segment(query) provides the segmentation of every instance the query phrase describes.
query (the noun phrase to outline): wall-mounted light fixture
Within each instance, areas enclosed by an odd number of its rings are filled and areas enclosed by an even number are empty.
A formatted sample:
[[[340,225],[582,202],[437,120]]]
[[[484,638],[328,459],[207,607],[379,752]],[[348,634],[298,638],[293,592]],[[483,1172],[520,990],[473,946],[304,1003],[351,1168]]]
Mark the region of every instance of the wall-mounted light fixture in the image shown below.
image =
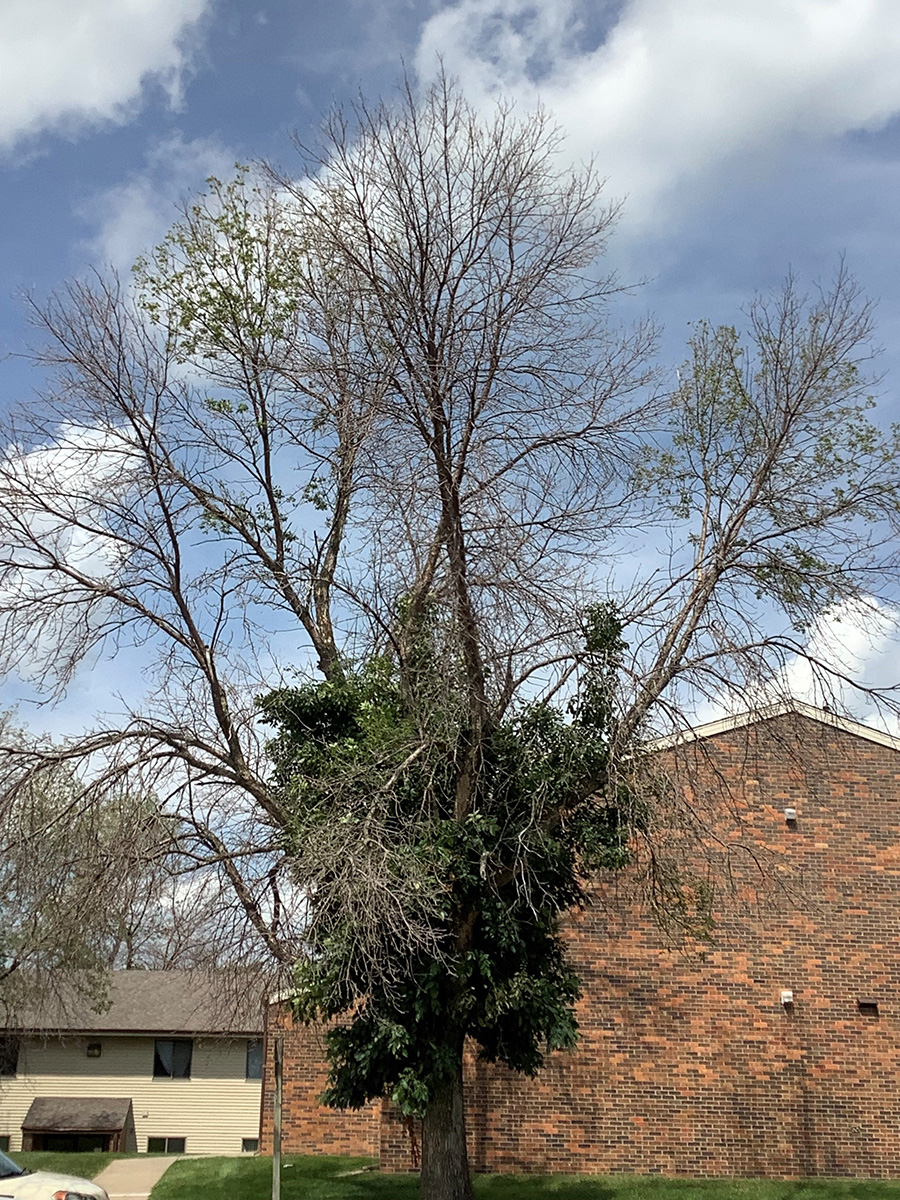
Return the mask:
[[[861,1015],[873,1017],[879,1016],[879,1007],[877,998],[860,996],[857,1001],[858,1010]]]
[[[797,821],[797,809],[792,807],[787,807],[784,811],[785,822],[789,825],[794,825]]]
[[[780,995],[781,997],[781,1004],[785,1009],[789,1010],[793,1007],[794,999],[794,994],[792,990],[782,990]]]

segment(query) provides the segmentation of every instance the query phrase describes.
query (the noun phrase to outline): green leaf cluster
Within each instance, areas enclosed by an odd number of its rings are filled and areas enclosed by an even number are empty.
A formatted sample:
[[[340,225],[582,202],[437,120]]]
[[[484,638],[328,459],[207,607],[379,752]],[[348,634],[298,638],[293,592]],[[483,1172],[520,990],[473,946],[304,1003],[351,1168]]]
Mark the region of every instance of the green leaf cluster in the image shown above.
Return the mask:
[[[336,899],[325,870],[303,880],[310,912],[308,955],[297,967],[294,1010],[302,1020],[335,1020],[327,1035],[331,1072],[324,1100],[337,1107],[355,1107],[387,1094],[407,1113],[420,1113],[455,1064],[464,1038],[474,1041],[482,1057],[532,1076],[542,1067],[548,1051],[573,1046],[578,1038],[574,1007],[580,989],[560,932],[561,915],[583,902],[585,878],[600,868],[618,868],[629,861],[629,835],[639,814],[627,788],[613,783],[614,689],[623,643],[614,609],[600,605],[585,615],[585,666],[580,684],[565,706],[531,703],[497,722],[483,741],[475,802],[462,817],[455,810],[455,786],[470,731],[460,725],[454,705],[441,721],[423,721],[404,673],[389,658],[374,659],[334,680],[271,693],[259,702],[264,718],[276,728],[269,749],[281,802],[290,813],[285,849],[300,862],[321,827],[342,828],[361,845],[375,828],[397,848],[387,886],[423,901],[407,913],[411,923],[429,930],[430,939],[411,946],[386,920],[381,935],[382,971],[374,976],[358,952],[358,928]],[[422,743],[422,728],[442,727],[444,739]]]

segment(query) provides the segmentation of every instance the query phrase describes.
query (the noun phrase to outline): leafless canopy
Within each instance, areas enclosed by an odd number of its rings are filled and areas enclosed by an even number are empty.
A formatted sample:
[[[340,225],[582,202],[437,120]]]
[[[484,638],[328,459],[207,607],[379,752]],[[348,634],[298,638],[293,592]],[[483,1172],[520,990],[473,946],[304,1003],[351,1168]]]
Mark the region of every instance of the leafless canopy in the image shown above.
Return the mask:
[[[7,804],[23,784],[62,761],[80,765],[87,793],[98,799],[139,773],[170,818],[180,860],[225,884],[236,902],[235,935],[250,932],[274,959],[290,965],[302,945],[303,889],[314,886],[323,861],[360,914],[391,910],[402,925],[411,912],[385,864],[397,847],[348,845],[338,834],[288,865],[279,835],[289,818],[270,786],[254,697],[317,673],[334,679],[360,656],[407,653],[397,609],[439,605],[449,668],[442,702],[465,703],[472,740],[457,792],[458,814],[468,812],[483,730],[524,699],[563,690],[579,667],[580,608],[597,595],[618,601],[632,646],[621,727],[630,735],[705,696],[770,695],[817,614],[839,602],[871,606],[891,593],[897,558],[890,537],[898,496],[892,450],[862,415],[871,316],[844,275],[808,304],[794,287],[750,312],[751,352],[732,331],[699,330],[681,387],[667,396],[651,364],[652,329],[617,329],[608,312],[618,285],[596,269],[616,217],[592,172],[561,167],[558,133],[544,113],[520,118],[507,106],[482,120],[446,82],[427,94],[331,117],[318,152],[303,152],[303,170],[213,183],[127,285],[100,273],[33,309],[56,388],[9,422],[0,469],[0,656],[7,671],[25,671],[55,696],[81,671],[121,657],[141,672],[86,733],[54,745],[7,744]]]

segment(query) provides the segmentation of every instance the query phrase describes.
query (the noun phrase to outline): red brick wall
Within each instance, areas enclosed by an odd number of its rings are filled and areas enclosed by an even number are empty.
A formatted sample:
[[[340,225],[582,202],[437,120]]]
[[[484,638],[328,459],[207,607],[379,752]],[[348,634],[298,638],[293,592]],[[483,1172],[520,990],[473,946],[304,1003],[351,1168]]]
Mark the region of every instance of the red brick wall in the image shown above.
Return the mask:
[[[325,1088],[327,1071],[322,1028],[294,1024],[285,1006],[276,1004],[270,1007],[264,1069],[260,1140],[260,1150],[271,1155],[274,1095],[273,1036],[277,1031],[284,1036],[282,1147],[285,1154],[326,1154],[377,1157],[379,1153],[380,1119],[381,1102],[361,1110],[335,1111],[320,1105],[317,1098]]]
[[[707,839],[714,877],[730,877],[733,886],[722,888],[715,941],[703,959],[673,948],[639,906],[597,904],[571,917],[568,934],[585,990],[578,1010],[583,1040],[575,1052],[555,1055],[536,1081],[523,1080],[502,1069],[471,1060],[467,1074],[470,1153],[475,1170],[638,1172],[709,1175],[900,1177],[900,756],[897,751],[800,717],[783,717],[660,755],[659,765],[675,773],[687,798],[714,836]],[[388,1108],[381,1126],[381,1161],[387,1169],[410,1169],[410,1133]],[[877,1018],[858,1012],[859,997],[879,1000]],[[783,988],[794,991],[793,1012],[779,1002]],[[797,808],[796,827],[785,824],[784,807]]]

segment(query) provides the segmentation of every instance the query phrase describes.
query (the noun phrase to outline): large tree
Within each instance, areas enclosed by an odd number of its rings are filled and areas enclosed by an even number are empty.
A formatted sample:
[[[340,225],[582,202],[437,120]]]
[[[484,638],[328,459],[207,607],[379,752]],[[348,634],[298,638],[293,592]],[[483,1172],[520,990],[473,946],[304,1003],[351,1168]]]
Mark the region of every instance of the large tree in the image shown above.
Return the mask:
[[[232,889],[247,934],[296,977],[298,1011],[343,1018],[331,1039],[331,1102],[353,1104],[386,1092],[423,1119],[423,1197],[448,1200],[469,1196],[460,1077],[464,1039],[518,1070],[537,1071],[547,1047],[572,1043],[577,985],[558,934],[558,914],[581,898],[585,876],[623,863],[641,841],[662,862],[652,791],[640,781],[640,741],[649,729],[682,720],[700,700],[772,697],[794,655],[810,657],[808,630],[825,611],[883,612],[896,593],[897,446],[867,419],[871,315],[845,274],[805,299],[793,285],[749,309],[747,345],[735,330],[698,326],[677,389],[668,393],[654,370],[652,329],[618,329],[609,312],[618,285],[598,268],[615,216],[591,170],[565,168],[552,123],[501,107],[484,120],[448,84],[332,118],[298,171],[212,183],[127,286],[100,274],[34,310],[58,387],[13,420],[0,470],[0,650],[10,670],[25,656],[52,693],[99,656],[141,649],[146,683],[121,700],[122,714],[63,744],[6,749],[12,789],[65,761],[84,761],[95,799],[135,774],[153,777],[184,855]],[[657,870],[658,895],[683,913],[677,880]],[[823,682],[841,683],[828,662],[812,663]]]

